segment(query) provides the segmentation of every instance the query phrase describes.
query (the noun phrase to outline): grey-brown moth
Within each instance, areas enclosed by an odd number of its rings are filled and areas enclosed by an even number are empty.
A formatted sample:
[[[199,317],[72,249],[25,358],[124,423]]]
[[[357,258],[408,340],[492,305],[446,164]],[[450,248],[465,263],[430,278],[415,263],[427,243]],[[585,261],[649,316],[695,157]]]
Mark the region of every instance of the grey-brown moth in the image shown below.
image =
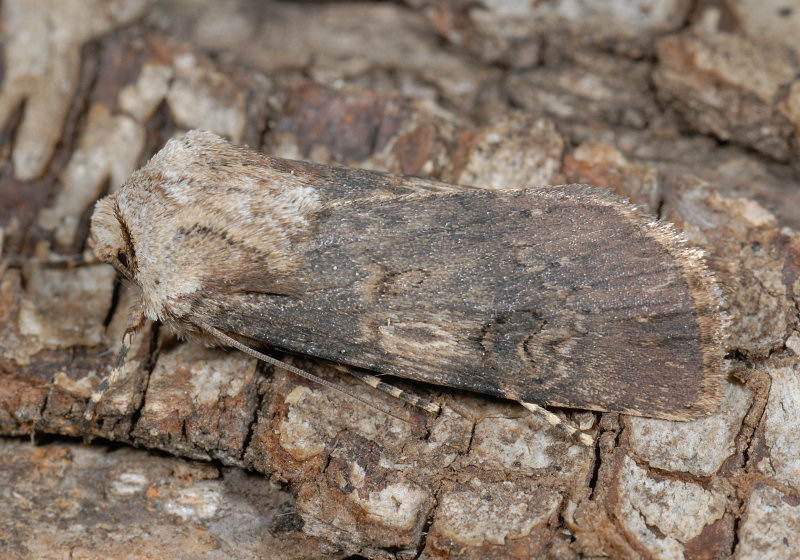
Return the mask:
[[[670,225],[657,222],[631,204],[601,189],[581,185],[485,190],[363,170],[331,167],[280,159],[235,146],[208,132],[194,131],[170,141],[117,192],[99,201],[92,217],[90,243],[97,255],[141,288],[141,316],[161,321],[181,335],[227,344],[232,340],[251,348],[266,345],[392,375],[526,402],[678,420],[692,419],[715,410],[724,374],[722,341],[725,324],[721,292],[700,251],[688,246]]]

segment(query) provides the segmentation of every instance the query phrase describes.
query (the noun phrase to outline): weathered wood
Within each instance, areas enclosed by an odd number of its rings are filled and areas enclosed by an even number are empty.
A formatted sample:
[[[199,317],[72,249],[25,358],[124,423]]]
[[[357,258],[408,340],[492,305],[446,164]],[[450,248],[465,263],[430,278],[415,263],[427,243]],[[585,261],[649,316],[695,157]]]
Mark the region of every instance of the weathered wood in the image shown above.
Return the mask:
[[[430,418],[355,383],[350,388],[411,422],[398,421],[237,354],[176,341],[157,325],[147,325],[135,340],[121,384],[108,395],[88,433],[123,445],[114,452],[65,441],[33,446],[25,439],[0,439],[4,468],[0,545],[4,557],[63,556],[303,557],[434,558],[608,557],[629,558],[788,557],[800,547],[797,525],[800,338],[797,332],[800,256],[797,134],[796,17],[785,10],[764,10],[758,2],[707,3],[694,9],[682,0],[631,18],[608,2],[591,13],[562,15],[548,3],[519,4],[528,13],[510,13],[494,3],[329,4],[217,2],[207,4],[121,0],[69,3],[5,0],[3,4],[3,79],[0,88],[0,236],[3,255],[48,256],[48,247],[70,254],[83,248],[93,201],[116,188],[178,129],[203,128],[235,138],[272,155],[415,174],[494,187],[573,183],[604,185],[664,218],[705,249],[723,287],[732,324],[727,356],[742,383],[726,381],[719,413],[688,423],[563,410],[572,422],[599,433],[595,450],[570,445],[517,407],[468,393],[401,381],[403,387],[445,405],[443,415]],[[5,270],[0,278],[0,432],[7,436],[86,435],[83,408],[120,342],[133,296],[107,269],[57,270],[30,266]],[[337,382],[349,383],[320,362],[289,357],[294,363]],[[195,465],[177,456],[201,458],[212,465]],[[286,483],[281,490],[265,483],[266,476]],[[49,41],[31,40],[43,28]]]

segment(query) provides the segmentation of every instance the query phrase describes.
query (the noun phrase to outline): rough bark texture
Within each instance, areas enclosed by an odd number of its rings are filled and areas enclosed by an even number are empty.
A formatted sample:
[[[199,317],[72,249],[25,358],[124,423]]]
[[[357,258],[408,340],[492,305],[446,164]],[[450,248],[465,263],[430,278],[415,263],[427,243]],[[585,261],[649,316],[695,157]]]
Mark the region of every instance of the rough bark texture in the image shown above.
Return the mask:
[[[567,2],[508,3],[440,2],[299,4],[218,0],[206,3],[129,0],[59,2],[8,0],[2,3],[2,84],[0,88],[0,244],[3,256],[20,255],[25,267],[4,266],[0,280],[0,421],[3,488],[0,539],[2,557],[213,557],[524,558],[528,557],[711,558],[788,557],[800,550],[800,233],[800,82],[797,78],[800,12],[761,2],[603,2],[576,12]],[[93,201],[116,187],[176,131],[200,127],[279,156],[380,169],[491,188],[577,182],[607,186],[669,221],[710,254],[732,318],[727,350],[732,374],[719,412],[689,424],[565,410],[559,412],[597,436],[596,448],[575,446],[513,404],[410,382],[402,386],[447,406],[436,418],[408,409],[413,423],[404,423],[232,352],[178,342],[154,324],[136,336],[121,383],[105,399],[92,426],[82,422],[86,401],[111,361],[125,328],[131,295],[106,265],[67,269],[36,266],[34,258],[82,251]],[[401,405],[309,360],[301,365],[390,408]],[[71,442],[67,436],[105,439],[106,445]]]

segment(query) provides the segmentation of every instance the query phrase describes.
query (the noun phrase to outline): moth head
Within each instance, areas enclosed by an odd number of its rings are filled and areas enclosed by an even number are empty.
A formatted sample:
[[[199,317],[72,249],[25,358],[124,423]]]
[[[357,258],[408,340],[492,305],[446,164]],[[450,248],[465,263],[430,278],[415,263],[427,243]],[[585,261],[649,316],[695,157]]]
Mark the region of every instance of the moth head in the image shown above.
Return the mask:
[[[136,257],[129,229],[119,210],[116,198],[112,195],[98,201],[91,219],[91,227],[88,243],[99,259],[112,265],[122,276],[131,281],[135,281],[136,263]]]

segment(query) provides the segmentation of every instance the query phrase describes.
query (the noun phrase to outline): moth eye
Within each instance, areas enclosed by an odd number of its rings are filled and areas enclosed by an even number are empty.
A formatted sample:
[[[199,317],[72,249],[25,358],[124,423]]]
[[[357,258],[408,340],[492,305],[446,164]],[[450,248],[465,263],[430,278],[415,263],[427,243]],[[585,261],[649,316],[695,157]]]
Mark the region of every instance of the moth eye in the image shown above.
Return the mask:
[[[123,267],[128,268],[129,264],[127,255],[124,251],[119,251],[117,254],[117,258],[120,263]]]

